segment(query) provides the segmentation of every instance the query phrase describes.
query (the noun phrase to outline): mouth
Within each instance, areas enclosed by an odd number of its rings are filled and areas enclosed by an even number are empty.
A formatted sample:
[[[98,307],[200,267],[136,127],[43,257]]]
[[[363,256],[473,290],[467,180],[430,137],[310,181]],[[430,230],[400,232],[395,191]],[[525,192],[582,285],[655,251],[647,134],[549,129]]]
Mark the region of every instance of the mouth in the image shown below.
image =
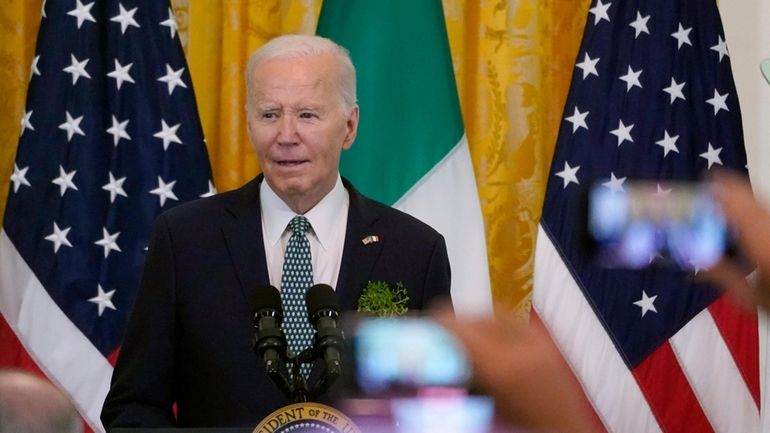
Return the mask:
[[[283,167],[295,167],[309,162],[308,160],[292,159],[288,159],[284,160],[276,160],[277,165]]]

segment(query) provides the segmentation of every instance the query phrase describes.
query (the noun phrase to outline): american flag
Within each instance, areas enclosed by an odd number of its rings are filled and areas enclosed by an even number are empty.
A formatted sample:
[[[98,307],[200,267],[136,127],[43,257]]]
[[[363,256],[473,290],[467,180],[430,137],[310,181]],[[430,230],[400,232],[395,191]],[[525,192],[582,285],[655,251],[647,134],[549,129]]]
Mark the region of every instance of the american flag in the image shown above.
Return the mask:
[[[26,353],[49,378],[70,394],[93,431],[103,431],[99,415],[134,297],[153,219],[162,211],[182,202],[215,193],[187,64],[180,43],[174,14],[166,0],[51,0],[44,3],[36,50],[30,70],[30,82],[0,241],[0,310],[6,326],[10,327]],[[0,353],[16,350],[8,332],[0,332]]]
[[[665,268],[655,268],[639,271],[601,269],[592,263],[581,243],[581,203],[589,187],[596,182],[603,188],[622,190],[632,178],[652,179],[661,194],[667,194],[672,180],[696,180],[719,165],[746,172],[740,110],[731,71],[730,58],[715,0],[595,0],[590,8],[553,159],[538,237],[533,306],[535,317],[545,325],[573,371],[605,430],[615,432],[759,432],[760,393],[757,314],[740,312],[713,288],[695,282],[692,274]]]

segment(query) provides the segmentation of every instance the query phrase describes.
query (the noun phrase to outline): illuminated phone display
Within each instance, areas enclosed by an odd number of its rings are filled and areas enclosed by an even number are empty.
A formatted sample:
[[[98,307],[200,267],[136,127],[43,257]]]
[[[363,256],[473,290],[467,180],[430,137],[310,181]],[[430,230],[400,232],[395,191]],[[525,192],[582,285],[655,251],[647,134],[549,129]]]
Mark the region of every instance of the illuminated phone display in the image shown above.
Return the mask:
[[[727,248],[728,238],[726,219],[718,205],[711,197],[705,185],[696,183],[671,183],[663,190],[654,182],[633,182],[625,186],[625,191],[613,191],[598,184],[590,190],[588,210],[588,231],[594,247],[595,257],[599,264],[607,267],[639,269],[654,264],[664,264],[691,270],[700,270],[708,268],[721,258]]]

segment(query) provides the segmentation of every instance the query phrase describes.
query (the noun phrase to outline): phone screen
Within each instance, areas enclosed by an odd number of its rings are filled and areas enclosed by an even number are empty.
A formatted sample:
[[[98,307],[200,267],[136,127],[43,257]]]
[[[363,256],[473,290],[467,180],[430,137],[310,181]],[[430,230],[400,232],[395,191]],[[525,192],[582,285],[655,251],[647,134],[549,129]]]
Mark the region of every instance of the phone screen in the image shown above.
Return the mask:
[[[613,191],[597,183],[589,192],[588,219],[588,231],[592,244],[595,258],[600,265],[608,267],[637,269],[659,264],[669,265],[688,270],[700,270],[708,268],[722,257],[728,245],[728,235],[726,219],[720,208],[710,195],[705,185],[697,183],[676,183],[667,185],[665,189],[652,182],[631,182],[621,191]]]
[[[442,327],[429,319],[417,318],[399,318],[397,319],[366,319],[357,324],[353,340],[354,362],[356,379],[359,389],[369,395],[416,391],[422,388],[437,387],[465,387],[470,379],[472,369],[469,361],[460,343]]]

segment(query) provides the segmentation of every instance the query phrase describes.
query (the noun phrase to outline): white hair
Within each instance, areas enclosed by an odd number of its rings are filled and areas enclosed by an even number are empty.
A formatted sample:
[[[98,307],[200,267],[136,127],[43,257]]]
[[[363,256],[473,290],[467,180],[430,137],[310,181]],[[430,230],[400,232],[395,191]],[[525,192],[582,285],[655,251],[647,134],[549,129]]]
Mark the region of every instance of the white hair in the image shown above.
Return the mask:
[[[270,40],[252,53],[247,64],[246,70],[247,112],[253,108],[253,74],[255,69],[259,64],[269,60],[291,58],[299,58],[327,54],[332,55],[336,63],[336,79],[341,108],[345,113],[349,113],[357,103],[356,88],[356,72],[350,57],[348,50],[327,38],[311,35],[283,35]]]

